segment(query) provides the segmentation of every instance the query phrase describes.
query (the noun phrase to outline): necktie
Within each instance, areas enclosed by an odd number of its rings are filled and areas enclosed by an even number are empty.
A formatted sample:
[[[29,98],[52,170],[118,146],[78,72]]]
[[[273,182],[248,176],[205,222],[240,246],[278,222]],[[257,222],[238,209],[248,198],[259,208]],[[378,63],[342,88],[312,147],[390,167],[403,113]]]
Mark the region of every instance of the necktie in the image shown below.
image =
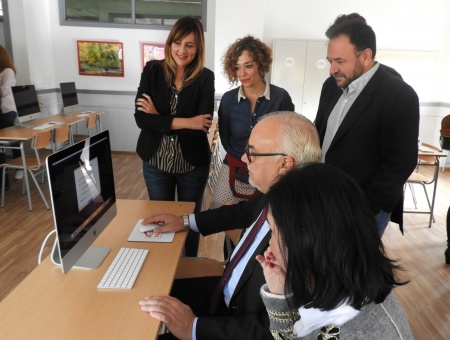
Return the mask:
[[[210,303],[210,313],[213,314],[216,310],[219,300],[222,295],[224,287],[226,283],[229,279],[232,272],[242,257],[246,252],[252,243],[256,235],[261,228],[265,221],[267,216],[267,208],[264,208],[249,234],[248,234],[243,243],[237,252],[233,257],[227,266],[215,290]]]

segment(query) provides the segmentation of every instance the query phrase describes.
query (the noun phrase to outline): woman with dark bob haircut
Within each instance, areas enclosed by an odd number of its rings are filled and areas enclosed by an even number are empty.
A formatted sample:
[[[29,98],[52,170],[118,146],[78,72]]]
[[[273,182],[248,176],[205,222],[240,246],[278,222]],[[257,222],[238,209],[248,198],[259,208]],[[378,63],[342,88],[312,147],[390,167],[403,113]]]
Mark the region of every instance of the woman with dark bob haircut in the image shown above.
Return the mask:
[[[365,195],[353,179],[343,171],[331,165],[319,163],[310,163],[288,173],[272,186],[267,196],[269,209],[268,220],[272,233],[269,247],[264,255],[256,257],[263,268],[267,284],[261,288],[261,295],[266,306],[270,320],[270,329],[275,339],[413,339],[409,324],[400,304],[390,292],[395,286],[406,284],[397,279],[395,273],[400,267],[386,255],[377,229],[377,225]]]
[[[249,35],[237,40],[229,46],[223,57],[223,63],[224,73],[232,86],[239,84],[241,85],[227,92],[222,96],[218,112],[220,141],[226,152],[225,159],[213,191],[210,208],[217,208],[227,203],[237,203],[241,201],[250,199],[260,193],[249,182],[247,166],[241,159],[246,149],[251,130],[262,116],[275,111],[294,111],[294,105],[287,91],[268,82],[265,78],[270,69],[272,62],[272,49],[263,42],[253,36]]]

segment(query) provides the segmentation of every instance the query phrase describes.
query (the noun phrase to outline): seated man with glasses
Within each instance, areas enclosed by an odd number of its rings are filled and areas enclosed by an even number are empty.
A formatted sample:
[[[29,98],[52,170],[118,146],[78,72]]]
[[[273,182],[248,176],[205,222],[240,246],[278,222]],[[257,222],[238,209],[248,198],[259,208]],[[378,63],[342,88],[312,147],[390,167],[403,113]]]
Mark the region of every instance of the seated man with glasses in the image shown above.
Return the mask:
[[[245,152],[246,155],[249,163],[253,162],[252,161],[252,156],[276,156],[278,155],[283,156],[287,156],[286,154],[282,153],[254,153],[250,152],[250,145],[247,145]]]
[[[154,232],[175,232],[190,229],[199,232],[204,236],[223,231],[241,228],[248,228],[234,251],[230,262],[222,277],[205,277],[175,280],[170,296],[144,298],[140,303],[141,309],[165,324],[171,333],[161,335],[160,339],[178,338],[183,339],[273,339],[269,329],[269,319],[263,303],[259,295],[259,289],[264,283],[264,277],[261,267],[255,259],[256,255],[263,254],[269,243],[270,230],[265,219],[265,192],[283,175],[295,167],[308,162],[316,162],[321,160],[321,152],[317,130],[307,118],[294,112],[276,112],[262,117],[252,130],[246,152],[241,158],[248,165],[250,183],[263,193],[251,200],[182,217],[166,214],[151,215],[143,223],[162,223],[162,227],[156,228]]]

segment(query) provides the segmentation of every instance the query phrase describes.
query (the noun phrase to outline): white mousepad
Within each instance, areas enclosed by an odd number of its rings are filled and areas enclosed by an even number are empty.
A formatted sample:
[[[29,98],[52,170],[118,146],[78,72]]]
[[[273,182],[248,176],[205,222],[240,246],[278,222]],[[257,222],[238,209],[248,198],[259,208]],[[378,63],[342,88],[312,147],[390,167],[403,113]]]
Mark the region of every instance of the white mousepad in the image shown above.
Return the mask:
[[[148,232],[140,232],[141,222],[144,220],[140,218],[137,222],[133,230],[129,236],[128,241],[133,242],[150,242],[169,243],[173,241],[175,233],[174,232],[164,233],[154,233],[150,231]]]

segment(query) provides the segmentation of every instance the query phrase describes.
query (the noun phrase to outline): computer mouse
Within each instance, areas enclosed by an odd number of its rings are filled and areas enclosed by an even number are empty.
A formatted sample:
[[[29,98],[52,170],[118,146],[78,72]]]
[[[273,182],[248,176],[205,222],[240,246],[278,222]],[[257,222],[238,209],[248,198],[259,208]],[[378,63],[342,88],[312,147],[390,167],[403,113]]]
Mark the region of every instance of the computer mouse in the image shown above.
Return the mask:
[[[149,224],[140,226],[139,231],[144,233],[145,232],[151,231],[157,227],[160,227],[161,225],[155,223],[151,223]]]

